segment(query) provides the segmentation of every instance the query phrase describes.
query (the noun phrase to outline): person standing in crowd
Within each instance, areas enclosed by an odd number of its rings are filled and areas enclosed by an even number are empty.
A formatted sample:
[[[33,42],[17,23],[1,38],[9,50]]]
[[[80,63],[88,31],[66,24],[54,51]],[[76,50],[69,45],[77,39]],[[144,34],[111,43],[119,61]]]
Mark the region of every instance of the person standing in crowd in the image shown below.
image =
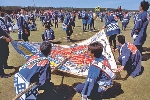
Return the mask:
[[[7,61],[9,54],[9,47],[8,46],[9,42],[11,42],[10,38],[9,40],[9,35],[1,28],[1,24],[0,26],[0,48],[1,46],[0,53],[0,77],[3,78],[7,78],[11,76],[9,74],[5,74],[4,69],[6,67]],[[0,22],[1,23],[1,20]]]
[[[82,19],[83,31],[84,33],[86,31],[87,23],[88,15],[86,11],[86,8],[83,12],[82,10],[82,16],[81,14]]]
[[[59,15],[60,13],[60,22],[63,23],[64,19],[64,14],[61,9]]]
[[[36,15],[32,12],[30,16],[28,18],[28,24],[29,30],[37,30],[35,20],[36,20],[35,16]]]
[[[81,11],[78,11],[78,19],[81,19],[81,13],[82,15]]]
[[[92,12],[93,18],[92,19],[92,23],[91,21],[93,30],[95,30],[95,28],[94,21],[95,21],[97,17],[95,13]]]
[[[6,22],[5,19],[5,13],[4,12],[2,13],[0,9],[0,17],[1,15],[0,20],[0,27],[3,29],[1,31],[3,30],[5,33],[6,34],[8,35],[3,35],[8,38],[10,33],[10,32],[8,28],[8,27],[5,22]],[[7,60],[9,55],[9,44],[10,40],[9,42],[5,41],[8,42],[3,45],[5,45],[4,50],[5,48],[5,52],[4,55],[5,53],[4,59],[4,63],[3,67],[6,68],[8,68]],[[4,52],[3,50],[2,53]],[[7,43],[7,47],[6,45]],[[1,57],[3,57],[2,55]],[[2,32],[2,33],[3,33],[4,32]],[[4,39],[5,39],[5,38],[4,37]],[[2,44],[3,44],[3,43],[2,42]]]
[[[133,78],[141,74],[142,70],[141,61],[142,57],[140,52],[136,47],[136,46],[131,43],[125,41],[125,36],[121,35],[117,36],[118,40],[117,38],[119,44],[118,48],[119,54],[118,60],[121,64],[121,67],[120,67],[116,70],[120,72],[123,70],[126,70],[128,75],[129,76],[133,77]]]
[[[102,12],[99,12],[100,23],[101,22],[103,22],[103,16],[104,16]]]
[[[25,42],[30,40],[28,40],[29,34],[29,30],[30,32],[27,22],[28,24],[27,20],[28,21],[25,16],[25,11],[26,13],[25,8],[21,8],[20,12],[21,14],[17,20],[18,30],[18,37],[19,41],[21,39],[23,39]]]
[[[136,24],[136,20],[137,22],[139,12],[136,12],[134,16],[133,15],[134,23],[135,24]]]
[[[109,36],[109,41],[111,47],[112,45],[112,41],[114,45],[113,46],[113,50],[117,49],[116,48],[116,38],[117,34],[120,34],[120,29],[118,25],[118,20],[117,16],[113,14],[113,10],[112,12],[111,10],[107,12],[108,17],[106,23],[104,24],[106,25],[101,28],[106,28],[106,35]]]
[[[97,42],[94,42],[88,45],[88,55],[92,57],[93,59],[94,57],[94,60],[90,65],[88,73],[86,80],[86,82],[84,83],[78,84],[75,89],[77,92],[82,94],[82,100],[89,100],[87,99],[96,100],[101,100],[102,98],[102,94],[109,88],[113,85],[112,80],[117,76],[111,71],[110,67],[111,69],[111,67],[107,59],[102,55],[103,49],[103,45],[101,43]]]
[[[0,18],[0,48],[1,46],[0,51],[0,77],[3,78],[7,78],[11,76],[9,74],[5,74],[4,69],[7,65],[7,61],[9,54],[9,47],[8,46],[10,41],[11,43],[11,40],[9,38],[9,31],[7,27],[6,26],[4,19],[1,17]],[[5,14],[1,12],[1,8],[0,11],[0,15],[2,16]]]
[[[70,37],[72,34],[73,33],[72,24],[74,13],[75,12],[71,12],[71,14],[68,14],[65,19],[63,25],[65,25],[66,29],[67,38],[67,42],[70,42],[71,41]]]
[[[3,11],[2,13],[0,9],[0,19],[1,23],[0,24],[2,29],[8,34],[10,34],[6,21],[5,14]]]
[[[51,16],[49,12],[47,12],[46,14],[45,12],[44,24],[44,25],[48,24],[51,28],[53,26],[51,22]]]
[[[91,33],[92,31],[92,21],[93,15],[92,11],[89,11],[88,14],[88,21],[87,19],[88,28],[90,31]]]
[[[130,17],[127,11],[126,11],[123,17],[122,24],[122,30],[124,30],[125,31],[130,19]]]
[[[73,21],[72,19],[72,27],[74,30],[75,24],[76,15],[75,12],[73,12],[72,17]]]
[[[149,16],[147,11],[149,8],[149,3],[146,1],[142,1],[140,4],[139,11],[140,9],[140,12],[138,16],[138,18],[135,24],[133,29],[132,30],[131,36],[132,36],[134,40],[134,44],[141,53],[142,55],[143,48],[144,47],[142,47],[146,40],[147,35],[146,32],[149,21]]]
[[[13,21],[12,21],[10,16],[7,14],[5,17],[5,22],[9,30],[9,27],[11,32],[15,32],[13,28],[13,24],[12,26]]]
[[[45,16],[44,11],[41,11],[40,16],[40,20],[43,26],[44,26],[44,20]]]
[[[58,13],[59,12],[55,11],[54,18],[55,28],[58,28],[58,19],[59,15],[58,17]]]
[[[108,11],[106,11],[104,17],[105,25],[108,20]]]

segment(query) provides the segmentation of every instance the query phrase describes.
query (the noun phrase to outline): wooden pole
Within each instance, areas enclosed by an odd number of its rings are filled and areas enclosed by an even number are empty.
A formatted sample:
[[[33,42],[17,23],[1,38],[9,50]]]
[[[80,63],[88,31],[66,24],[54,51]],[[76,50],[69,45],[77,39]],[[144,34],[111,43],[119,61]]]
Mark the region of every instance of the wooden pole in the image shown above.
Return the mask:
[[[37,82],[35,82],[30,85],[29,86],[29,87],[21,92],[12,99],[13,100],[18,100],[24,93],[28,92],[31,88],[37,84]],[[52,69],[51,73],[52,72],[56,70],[70,58],[67,58],[63,60],[58,66],[53,69]]]

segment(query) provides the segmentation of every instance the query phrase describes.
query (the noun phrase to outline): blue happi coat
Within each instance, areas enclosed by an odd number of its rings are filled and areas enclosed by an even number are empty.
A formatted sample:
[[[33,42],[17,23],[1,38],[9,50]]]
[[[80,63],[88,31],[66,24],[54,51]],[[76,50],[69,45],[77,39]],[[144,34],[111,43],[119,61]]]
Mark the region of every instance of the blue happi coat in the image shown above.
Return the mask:
[[[72,28],[72,24],[73,18],[69,13],[64,20],[63,25],[63,30],[71,29]],[[66,26],[67,26],[67,27],[66,28]]]
[[[25,29],[28,29],[28,25],[27,20],[28,22],[28,16],[23,15],[21,14],[17,20],[18,30],[18,39],[22,39],[23,35],[24,33],[25,35]]]
[[[55,39],[54,32],[51,28],[49,30],[45,30],[44,33],[45,40],[51,40]]]
[[[8,35],[10,33],[4,19],[6,19],[4,17],[0,17],[0,26]]]
[[[87,24],[90,25],[92,24],[93,13],[91,11],[88,15],[88,17]]]
[[[102,92],[106,90],[102,90],[104,89],[100,87],[102,86],[107,86],[105,87],[112,85],[112,80],[109,76],[105,75],[107,74],[105,73],[99,68],[91,64],[89,68],[88,75],[86,79],[86,81],[83,89],[81,93],[83,95],[90,96],[91,92],[95,85],[99,84],[99,87],[97,88],[97,92]],[[94,60],[99,62],[103,62],[107,61],[104,56],[99,57],[101,58],[95,58]],[[110,66],[108,62],[107,64]]]
[[[147,12],[145,11],[141,12],[138,16],[138,20],[137,18],[136,24],[135,24],[131,34],[131,36],[136,35],[138,36],[134,39],[134,45],[143,45],[145,43],[147,35],[146,32],[149,21],[149,16]],[[138,31],[139,32],[136,31],[137,29]]]
[[[117,17],[113,14],[110,15],[110,17],[109,15],[105,24],[106,28],[106,35],[109,36],[117,34],[120,34],[120,29],[118,25],[118,21]]]
[[[117,49],[119,49],[120,57],[119,55],[118,59],[122,66],[124,66],[124,69],[128,71],[127,72],[130,76],[134,77],[140,74],[141,70],[141,61],[142,57],[141,59],[141,54],[137,48],[136,47],[136,46],[128,42],[125,43]]]
[[[81,18],[82,16],[82,24],[87,24],[88,17],[88,13],[86,11],[82,11]]]
[[[135,24],[138,18],[138,14],[135,14],[133,17],[134,24]]]
[[[129,22],[130,18],[129,14],[124,14],[122,22],[122,26],[125,28],[126,28]]]
[[[15,74],[14,79],[14,85],[16,93],[17,94],[18,94],[25,89],[29,87],[28,86],[31,84],[31,80],[33,82],[32,78],[34,77],[32,76],[38,75],[33,79],[37,78],[38,80],[38,84],[31,88],[33,89],[30,90],[26,93],[21,96],[19,100],[36,100],[36,96],[38,95],[38,91],[37,86],[42,86],[47,80],[50,81],[50,78],[51,76],[49,60],[47,60],[45,56],[43,54],[39,53],[40,54],[37,54],[27,58],[27,62],[21,67],[20,66],[19,72]],[[44,59],[37,62],[31,64],[27,66],[26,64],[30,62],[35,61],[37,59],[42,59],[40,58],[44,58]]]

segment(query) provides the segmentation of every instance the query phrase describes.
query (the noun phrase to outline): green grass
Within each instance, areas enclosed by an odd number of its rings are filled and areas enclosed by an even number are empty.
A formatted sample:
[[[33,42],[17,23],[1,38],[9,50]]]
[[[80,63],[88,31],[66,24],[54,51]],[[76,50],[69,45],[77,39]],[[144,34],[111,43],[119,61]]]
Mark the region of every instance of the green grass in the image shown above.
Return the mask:
[[[144,71],[142,75],[133,79],[134,78],[129,77],[127,80],[123,81],[118,79],[114,80],[114,86],[105,93],[103,98],[105,99],[116,100],[149,100],[150,98],[150,83],[150,79],[149,75],[150,71],[149,64],[150,66],[150,44],[149,46],[150,38],[150,34],[149,36],[150,29],[148,25],[147,34],[147,40],[144,45],[145,52],[143,54],[143,59],[142,64],[144,67]],[[72,87],[73,83],[83,82],[86,80],[82,78],[65,76],[63,80],[64,87],[65,88],[61,88],[62,84],[61,86],[62,75],[57,75],[53,74],[52,76],[52,80],[51,80],[56,86],[57,84],[57,89],[59,88],[60,90],[58,94],[58,96],[66,93],[66,95],[70,95],[72,98],[72,100],[81,100],[81,95],[77,93],[75,93]],[[13,83],[13,80],[14,76],[13,76],[9,78],[1,78],[0,81],[0,100],[11,100],[15,95]],[[82,31],[82,27],[81,20],[76,19],[76,26],[74,30],[74,32],[71,38],[75,41],[78,42],[81,40],[87,39],[95,34],[97,32],[89,32],[83,33]],[[14,49],[11,44],[9,45],[10,49],[10,53],[8,61],[8,65],[16,67],[16,70],[20,66],[25,62],[25,59],[18,54]],[[44,31],[44,27],[43,27],[40,22],[38,18],[37,21],[37,25],[38,31],[31,31],[31,35],[28,39],[32,42],[42,42],[41,35]],[[67,44],[66,39],[66,34],[64,30],[63,32],[61,27],[62,25],[63,24],[59,23],[59,28],[55,28],[53,27],[51,28],[55,31],[55,35],[56,39],[55,42],[60,42],[60,44]],[[122,31],[122,34],[126,36],[126,40],[130,42],[134,42],[130,36],[131,31],[134,25],[132,19],[131,19],[127,29],[126,31]],[[105,23],[100,22],[98,18],[95,22],[95,28],[99,30],[103,25]],[[15,69],[5,69],[6,74],[7,73],[14,73]],[[14,40],[17,39],[17,33],[11,33],[11,35]],[[120,74],[122,78],[125,77],[126,73],[124,71],[120,73]],[[118,51],[114,53],[116,60],[118,56]],[[119,25],[121,28],[121,23],[119,20]],[[69,100],[67,99],[60,99],[63,100]],[[49,99],[52,100],[54,99]]]

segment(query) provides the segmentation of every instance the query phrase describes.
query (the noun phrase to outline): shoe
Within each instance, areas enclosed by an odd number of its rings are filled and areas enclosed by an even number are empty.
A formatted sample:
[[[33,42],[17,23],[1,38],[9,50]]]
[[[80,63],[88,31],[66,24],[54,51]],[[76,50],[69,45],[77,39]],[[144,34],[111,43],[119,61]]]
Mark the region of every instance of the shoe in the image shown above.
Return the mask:
[[[67,42],[70,42],[72,40],[68,39],[67,38]]]
[[[7,78],[12,76],[9,74],[2,74],[4,75],[0,75],[0,78]]]
[[[4,69],[13,69],[13,66],[4,65]]]

